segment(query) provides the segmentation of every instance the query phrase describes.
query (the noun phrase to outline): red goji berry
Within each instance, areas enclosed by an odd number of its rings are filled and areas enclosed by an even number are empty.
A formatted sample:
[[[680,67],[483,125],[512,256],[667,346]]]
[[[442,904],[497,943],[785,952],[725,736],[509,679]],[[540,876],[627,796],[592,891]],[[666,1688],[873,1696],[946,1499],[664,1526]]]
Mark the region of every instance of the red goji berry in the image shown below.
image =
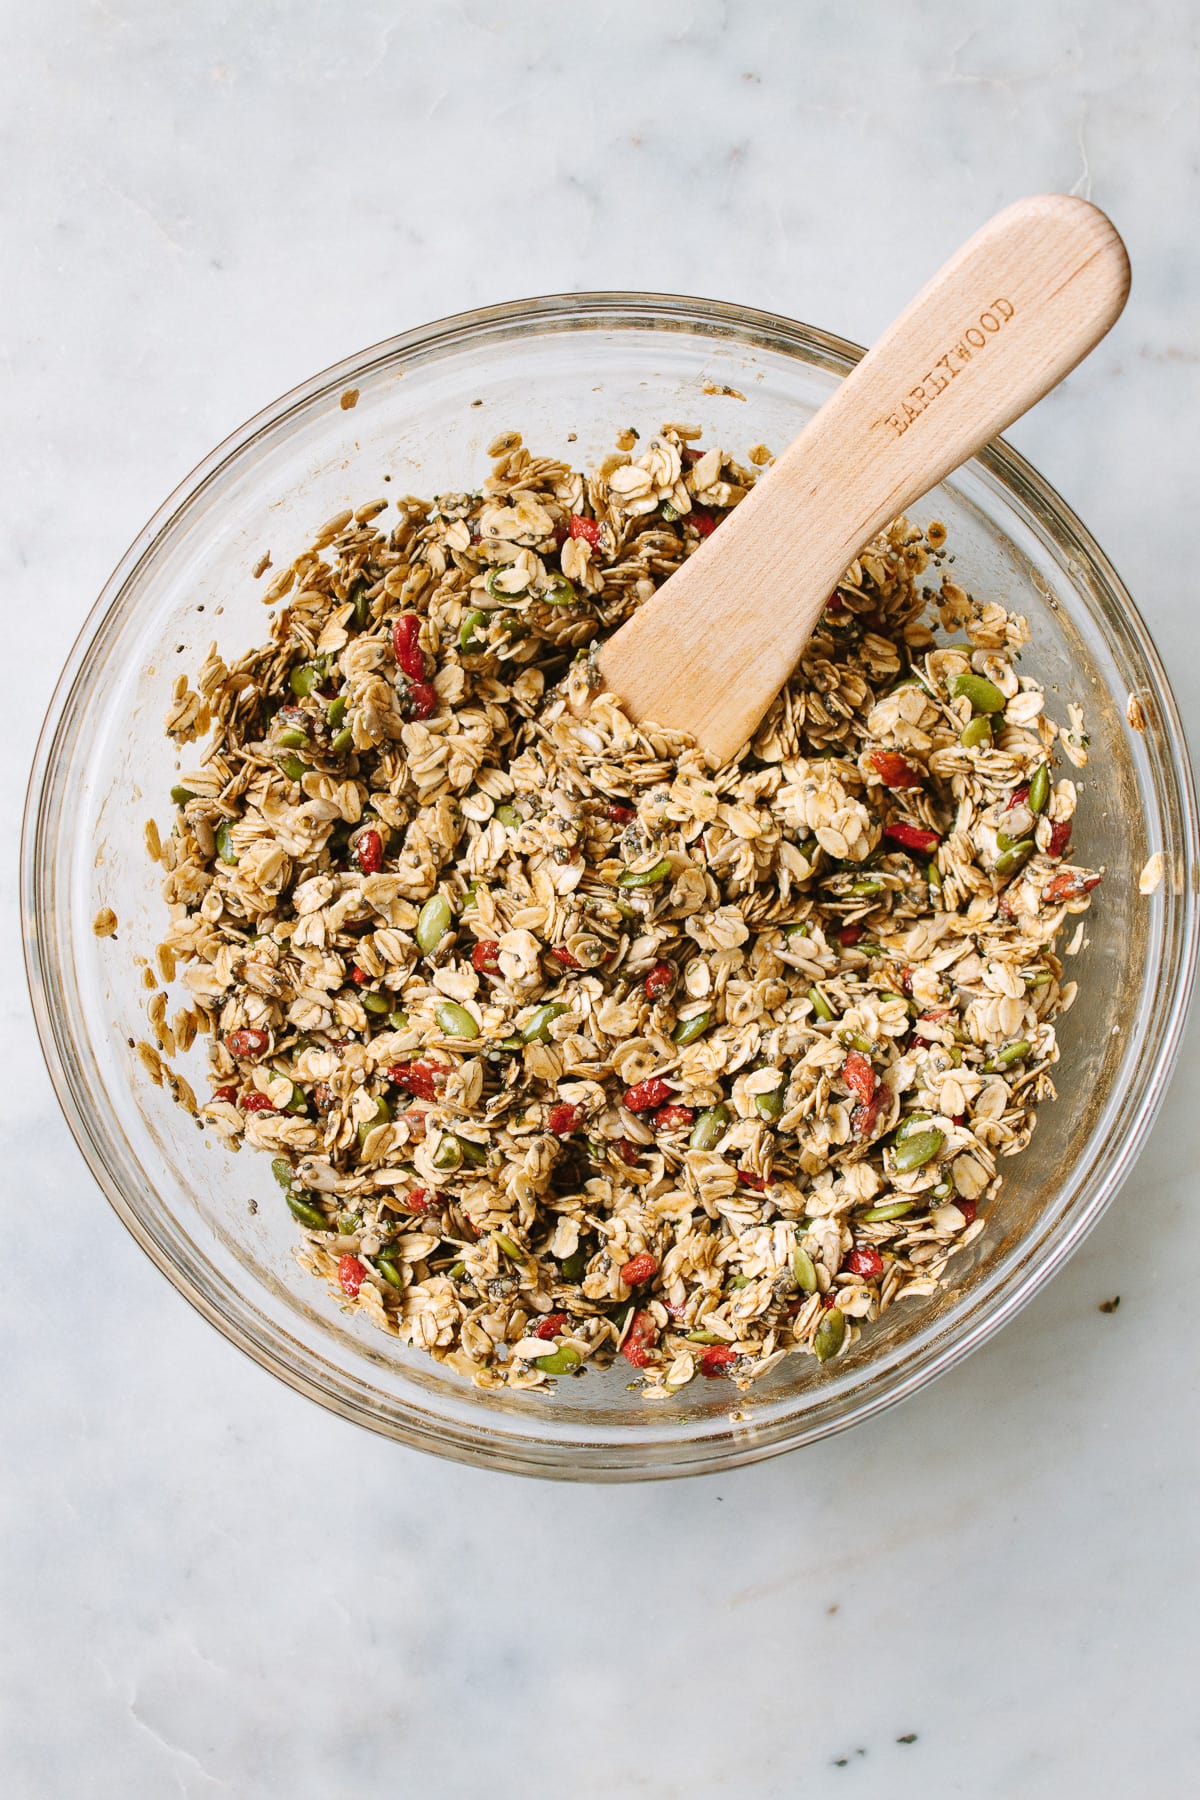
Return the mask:
[[[737,1353],[730,1345],[717,1344],[706,1347],[698,1361],[701,1374],[710,1378],[727,1374],[731,1364],[736,1360]]]
[[[851,1273],[865,1279],[876,1279],[883,1273],[883,1261],[879,1251],[873,1246],[866,1245],[853,1247],[846,1259],[845,1267]]]
[[[943,1007],[943,1008],[928,1009],[919,1015],[919,1021],[938,1023],[944,1022],[948,1018],[952,1016],[954,1008]]]
[[[861,939],[864,929],[863,924],[855,922],[840,928],[837,935],[843,947],[852,947]]]
[[[560,1103],[550,1108],[547,1118],[547,1126],[552,1133],[561,1137],[568,1137],[577,1130],[581,1121],[582,1111],[578,1105]]]
[[[872,1099],[868,1102],[857,1104],[852,1111],[850,1122],[852,1134],[860,1138],[867,1138],[874,1130],[880,1115],[890,1100],[890,1090],[883,1084],[879,1084]]]
[[[405,1202],[409,1208],[419,1213],[425,1213],[432,1210],[436,1204],[436,1195],[432,1195],[422,1186],[409,1191]]]
[[[548,1340],[557,1336],[565,1328],[567,1316],[564,1312],[554,1312],[543,1317],[534,1329],[532,1335],[541,1340]]]
[[[968,1226],[974,1222],[977,1215],[977,1206],[975,1201],[960,1197],[956,1197],[953,1203],[962,1214]]]
[[[870,753],[867,759],[884,784],[891,789],[904,789],[919,786],[922,778],[921,773],[902,755],[897,752],[881,749]]]
[[[636,815],[634,808],[624,803],[611,802],[606,807],[606,816],[611,822],[624,825],[632,821]]]
[[[653,1001],[659,997],[671,987],[675,978],[675,970],[671,963],[660,959],[651,969],[644,978],[643,985],[648,998]]]
[[[737,1173],[738,1180],[753,1190],[760,1192],[765,1191],[768,1184],[766,1178],[751,1172],[738,1168]]]
[[[235,1104],[238,1090],[233,1084],[217,1087],[212,1096],[212,1101],[227,1104]]]
[[[421,1062],[392,1064],[387,1070],[387,1079],[415,1097],[430,1101],[436,1098],[438,1076],[440,1072],[436,1066]]]
[[[846,610],[844,601],[839,593],[836,589],[828,599],[825,610],[834,613],[839,613]]]
[[[658,1261],[652,1254],[643,1252],[635,1256],[625,1263],[620,1272],[622,1281],[628,1288],[642,1285],[653,1277],[659,1266]]]
[[[338,1264],[338,1280],[345,1294],[351,1298],[356,1297],[367,1272],[365,1265],[355,1255],[347,1254],[341,1257]]]
[[[267,1095],[256,1090],[252,1090],[243,1097],[240,1102],[241,1109],[246,1112],[275,1111],[273,1103]]]
[[[555,946],[550,954],[564,967],[570,969],[579,969],[581,966],[577,958],[563,946]]]
[[[930,830],[918,827],[906,821],[898,821],[884,827],[884,836],[905,848],[926,853],[936,848],[941,840],[939,834]]]
[[[437,711],[438,697],[435,689],[428,681],[412,681],[409,691],[410,715],[416,720],[424,720],[432,716]]]
[[[585,540],[594,549],[598,549],[600,542],[600,525],[595,519],[572,513],[569,523],[569,534],[571,538]]]
[[[715,530],[718,522],[707,510],[694,507],[689,516],[700,536],[707,537]]]
[[[406,614],[394,622],[392,629],[392,637],[395,659],[402,672],[414,682],[423,682],[427,673],[426,658],[419,645],[420,622],[415,614]]]
[[[1072,830],[1072,820],[1068,819],[1051,823],[1046,855],[1056,859],[1065,853],[1070,842]]]
[[[876,1083],[876,1078],[872,1063],[865,1055],[856,1050],[850,1050],[847,1055],[841,1069],[842,1079],[865,1106],[873,1100]]]
[[[473,948],[471,956],[472,967],[479,973],[490,974],[499,974],[498,953],[498,940],[479,940]]]
[[[357,965],[352,965],[350,975],[352,982],[357,985],[363,985],[367,983],[369,978],[366,972]]]
[[[627,1109],[633,1112],[640,1112],[658,1108],[669,1099],[672,1091],[667,1082],[662,1077],[654,1076],[633,1085],[626,1090],[623,1099],[623,1103]]]
[[[227,1048],[235,1057],[244,1058],[260,1056],[267,1050],[269,1043],[269,1033],[264,1029],[245,1027],[236,1029],[228,1034],[225,1040]]]
[[[651,1122],[657,1131],[690,1129],[694,1122],[695,1115],[692,1108],[677,1104],[669,1104],[656,1111]]]
[[[957,1127],[961,1127],[965,1125],[966,1121],[966,1113],[961,1113],[952,1117],[952,1123]]]
[[[1077,871],[1066,871],[1054,877],[1045,890],[1045,898],[1052,903],[1056,904],[1081,898],[1096,887],[1102,879],[1099,874],[1089,876]]]
[[[567,519],[560,519],[555,522],[553,535],[556,547],[560,549],[567,540],[570,534],[569,523]]]
[[[835,1290],[831,1290],[821,1296],[821,1305],[824,1309],[829,1310],[833,1308],[837,1302],[837,1294]]]
[[[628,1138],[623,1136],[613,1140],[613,1148],[627,1166],[634,1166],[640,1160],[641,1147]]]
[[[379,832],[369,828],[358,837],[355,847],[355,854],[362,872],[367,875],[377,873],[382,866],[383,852],[382,840]]]
[[[634,1312],[629,1328],[621,1347],[621,1352],[634,1368],[645,1367],[650,1359],[649,1353],[657,1341],[657,1328],[649,1311],[639,1310]]]

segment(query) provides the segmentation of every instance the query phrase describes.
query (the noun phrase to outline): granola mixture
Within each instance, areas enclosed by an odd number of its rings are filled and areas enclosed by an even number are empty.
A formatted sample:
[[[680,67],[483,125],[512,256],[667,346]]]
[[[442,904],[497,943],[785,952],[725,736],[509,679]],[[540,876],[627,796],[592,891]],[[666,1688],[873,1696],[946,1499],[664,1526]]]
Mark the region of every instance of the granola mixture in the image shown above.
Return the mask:
[[[588,646],[620,623],[720,522],[757,474],[674,424],[638,453],[635,433],[589,477],[503,436],[482,492],[374,503],[335,518],[269,588],[271,638],[229,665],[212,649],[194,687],[178,682],[167,727],[180,744],[211,735],[199,769],[181,776],[170,837],[148,830],[172,918],[157,960],[164,983],[180,972],[190,1003],[168,1026],[165,989],[149,1005],[158,1047],[142,1046],[147,1067],[207,1032],[212,1094],[200,1105],[181,1076],[163,1076],[229,1143],[267,1152],[304,1238],[300,1258],[349,1307],[485,1386],[536,1386],[622,1354],[649,1396],[666,1396],[701,1374],[748,1382],[790,1351],[835,1359],[898,1297],[930,1294],[1001,1188],[1000,1162],[1026,1146],[1058,1056],[1055,1021],[1074,999],[1055,942],[1101,877],[1069,860],[1076,787],[1053,764],[1087,762],[1079,709],[1056,727],[1037,682],[1018,671],[1026,621],[972,597],[947,576],[944,528],[896,522],[844,575],[795,676],[742,756],[714,773],[681,735],[633,724],[595,685]]]

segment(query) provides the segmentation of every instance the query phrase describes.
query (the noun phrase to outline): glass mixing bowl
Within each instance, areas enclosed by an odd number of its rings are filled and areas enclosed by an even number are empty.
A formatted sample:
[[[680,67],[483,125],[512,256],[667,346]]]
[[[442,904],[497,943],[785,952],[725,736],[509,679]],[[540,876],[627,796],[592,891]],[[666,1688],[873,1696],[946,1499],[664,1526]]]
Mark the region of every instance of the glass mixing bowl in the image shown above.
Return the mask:
[[[293,1260],[297,1232],[260,1155],[228,1153],[151,1082],[132,1045],[146,1034],[142,967],[160,937],[159,872],[142,845],[145,820],[166,818],[178,759],[161,726],[172,684],[215,640],[226,656],[262,639],[267,621],[254,568],[266,548],[281,568],[333,513],[381,495],[478,486],[498,431],[519,428],[531,446],[587,466],[611,450],[617,429],[685,419],[737,454],[760,442],[782,449],[860,356],[859,348],[805,326],[730,305],[654,295],[555,296],[466,314],[408,333],[350,359],[285,396],[213,452],[141,533],[97,602],[59,683],[35,758],[23,843],[24,936],[38,1027],[58,1097],[87,1162],[122,1221],[170,1280],[225,1335],[289,1384],[346,1417],[420,1448],[485,1466],[562,1478],[631,1480],[719,1469],[776,1453],[848,1426],[918,1389],[985,1340],[1051,1276],[1114,1196],[1148,1132],[1176,1053],[1195,964],[1196,813],[1181,725],[1152,641],[1116,574],[1085,528],[1019,455],[997,443],[913,511],[948,524],[959,579],[1029,616],[1034,636],[1023,666],[1046,683],[1061,719],[1068,698],[1083,703],[1092,742],[1075,841],[1082,862],[1107,869],[1076,966],[1080,997],[1063,1022],[1057,1103],[1044,1107],[1029,1151],[1012,1163],[982,1235],[951,1263],[947,1287],[932,1300],[900,1302],[833,1366],[790,1357],[744,1396],[726,1381],[695,1381],[668,1404],[641,1401],[616,1369],[558,1383],[557,1392],[486,1394],[347,1314]],[[1165,853],[1165,879],[1151,898],[1138,895],[1138,873],[1154,850]],[[102,904],[118,913],[119,937],[98,941],[91,923]],[[182,1067],[202,1092],[203,1039]],[[1144,734],[1126,724],[1129,695],[1141,700]]]

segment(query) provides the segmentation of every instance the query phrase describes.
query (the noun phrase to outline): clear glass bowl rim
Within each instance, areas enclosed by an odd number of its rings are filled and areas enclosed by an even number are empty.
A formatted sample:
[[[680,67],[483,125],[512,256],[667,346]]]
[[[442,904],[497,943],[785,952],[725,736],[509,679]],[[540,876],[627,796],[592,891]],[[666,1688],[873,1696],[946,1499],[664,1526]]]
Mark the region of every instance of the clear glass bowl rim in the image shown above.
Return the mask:
[[[156,1242],[110,1166],[101,1125],[82,1104],[71,1076],[78,1049],[47,999],[52,966],[36,900],[42,847],[42,799],[52,777],[62,727],[95,641],[122,606],[126,587],[183,511],[220,477],[223,468],[298,410],[359,382],[377,366],[473,344],[502,343],[516,328],[682,330],[758,343],[844,376],[865,353],[860,345],[782,316],[726,302],[670,294],[600,291],[541,296],[455,314],[382,341],[341,361],[285,393],[218,444],[174,490],[131,544],[85,620],[51,698],[33,759],[21,840],[21,912],[26,971],[39,1039],[59,1104],[88,1166],[117,1215],[149,1257],[200,1314],[263,1367],[331,1411],[401,1441],[463,1462],[560,1479],[626,1480],[718,1471],[771,1456],[847,1428],[914,1393],[967,1356],[1010,1319],[1064,1262],[1112,1201],[1133,1166],[1163,1098],[1181,1041],[1197,967],[1196,871],[1200,858],[1196,797],[1182,722],[1154,643],[1123,582],[1088,530],[1051,486],[1002,438],[973,460],[1030,513],[1060,551],[1087,570],[1105,625],[1141,669],[1159,716],[1161,748],[1150,756],[1168,863],[1167,917],[1154,995],[1154,1036],[1121,1105],[1119,1151],[1030,1256],[1012,1266],[1004,1282],[971,1295],[877,1382],[867,1370],[857,1386],[764,1431],[712,1430],[692,1439],[656,1438],[653,1425],[614,1444],[536,1436],[457,1425],[451,1430],[428,1409],[400,1407],[400,1419],[372,1413],[346,1380],[329,1384],[297,1359],[295,1342],[261,1330],[251,1315],[184,1271]]]

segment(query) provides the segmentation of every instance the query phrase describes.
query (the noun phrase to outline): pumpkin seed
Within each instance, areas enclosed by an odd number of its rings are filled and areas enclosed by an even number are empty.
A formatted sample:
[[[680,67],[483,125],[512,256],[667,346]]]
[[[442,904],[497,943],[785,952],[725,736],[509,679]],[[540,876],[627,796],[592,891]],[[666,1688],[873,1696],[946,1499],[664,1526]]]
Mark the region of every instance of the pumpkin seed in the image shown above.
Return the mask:
[[[728,1128],[730,1117],[728,1109],[724,1104],[718,1104],[701,1112],[694,1124],[689,1137],[689,1148],[698,1151],[711,1151]]]
[[[991,718],[987,713],[981,713],[973,716],[961,732],[959,742],[963,748],[973,748],[991,744],[993,736]]]
[[[495,808],[494,816],[506,829],[515,830],[520,828],[524,823],[523,817],[517,809],[510,804],[501,804]]]
[[[435,894],[424,903],[418,916],[415,935],[418,946],[427,955],[436,950],[451,925],[452,915],[448,901],[441,894]]]
[[[794,1277],[798,1286],[805,1292],[810,1294],[817,1291],[818,1279],[814,1261],[803,1248],[797,1245],[793,1253],[792,1265]]]
[[[894,1146],[892,1152],[893,1168],[899,1173],[912,1172],[926,1165],[939,1154],[945,1143],[945,1136],[939,1129],[932,1129],[910,1133]]]
[[[964,673],[954,676],[949,683],[949,692],[954,697],[964,697],[968,699],[975,714],[991,714],[1003,712],[1006,705],[1005,697],[994,683],[981,675]]]
[[[836,1356],[844,1344],[846,1333],[845,1315],[835,1306],[824,1313],[814,1335],[813,1350],[819,1362],[824,1363]]]
[[[835,1014],[819,988],[814,985],[808,991],[808,997],[816,1017],[826,1022],[833,1022]]]
[[[1049,799],[1050,778],[1048,765],[1043,763],[1034,772],[1029,784],[1028,804],[1032,814],[1039,815],[1044,811]]]
[[[440,1029],[448,1036],[466,1039],[478,1038],[480,1029],[476,1020],[468,1010],[457,1002],[446,1000],[435,1006],[435,1018]]]
[[[554,1375],[562,1375],[571,1373],[581,1365],[581,1355],[572,1345],[564,1344],[548,1355],[534,1360],[534,1366],[543,1373]]]
[[[289,1209],[295,1218],[310,1229],[325,1230],[329,1229],[329,1222],[324,1213],[289,1190],[286,1195],[286,1201]]]
[[[492,1240],[503,1253],[512,1259],[521,1260],[524,1254],[521,1248],[511,1237],[499,1232],[492,1232]]]
[[[1029,1056],[1032,1047],[1030,1041],[1022,1039],[1010,1043],[998,1051],[983,1065],[985,1072],[997,1072]]]
[[[549,1042],[549,1025],[556,1019],[569,1010],[565,1002],[548,1002],[538,1007],[520,1031],[519,1042],[524,1045],[536,1041]]]
[[[912,1211],[917,1203],[915,1199],[886,1203],[870,1209],[861,1215],[863,1223],[881,1222],[903,1216]]]
[[[712,1026],[714,1015],[712,1009],[706,1009],[700,1013],[679,1021],[673,1029],[671,1034],[673,1042],[680,1047],[685,1047],[698,1040]]]
[[[617,886],[626,889],[635,889],[658,885],[670,875],[672,866],[669,857],[664,857],[645,870],[624,870],[618,878]]]

